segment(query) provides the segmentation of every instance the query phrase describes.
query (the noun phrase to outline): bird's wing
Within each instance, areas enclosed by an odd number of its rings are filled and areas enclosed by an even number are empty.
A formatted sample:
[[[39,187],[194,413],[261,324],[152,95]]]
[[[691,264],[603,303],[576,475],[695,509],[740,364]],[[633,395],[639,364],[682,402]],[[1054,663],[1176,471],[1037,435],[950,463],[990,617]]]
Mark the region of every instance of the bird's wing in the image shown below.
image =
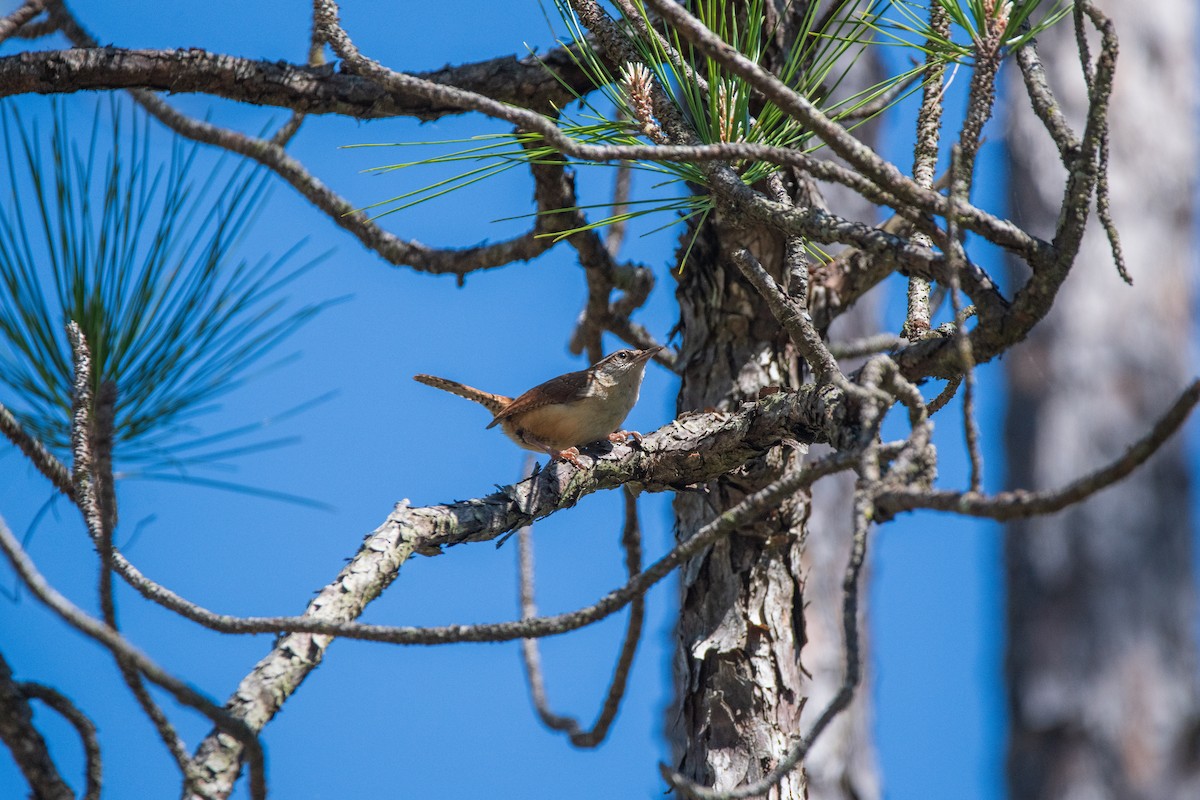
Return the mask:
[[[582,370],[557,377],[529,390],[495,413],[495,417],[489,427],[493,426],[514,415],[548,405],[563,404],[581,396],[586,389],[589,379],[588,370]]]

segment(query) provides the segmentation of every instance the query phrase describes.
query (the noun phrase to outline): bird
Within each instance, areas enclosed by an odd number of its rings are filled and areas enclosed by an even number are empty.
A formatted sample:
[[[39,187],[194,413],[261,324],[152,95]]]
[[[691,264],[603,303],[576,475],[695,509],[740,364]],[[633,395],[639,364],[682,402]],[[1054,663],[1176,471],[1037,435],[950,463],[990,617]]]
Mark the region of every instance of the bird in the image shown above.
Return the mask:
[[[657,346],[644,349],[620,349],[585,369],[560,375],[534,387],[515,398],[483,391],[448,379],[426,374],[415,375],[414,380],[478,403],[494,415],[486,428],[498,426],[511,440],[524,449],[549,454],[552,461],[560,460],[584,467],[578,459],[580,447],[601,440],[620,442],[632,438],[640,442],[642,436],[636,432],[620,430],[621,426],[638,399],[647,363],[663,347]]]

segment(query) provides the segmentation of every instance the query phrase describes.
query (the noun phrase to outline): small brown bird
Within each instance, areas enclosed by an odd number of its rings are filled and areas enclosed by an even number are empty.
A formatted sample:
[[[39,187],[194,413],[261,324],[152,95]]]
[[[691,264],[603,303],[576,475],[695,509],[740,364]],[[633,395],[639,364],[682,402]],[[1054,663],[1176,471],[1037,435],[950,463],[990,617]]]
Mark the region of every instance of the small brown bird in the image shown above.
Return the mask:
[[[487,392],[446,379],[423,374],[414,376],[416,381],[479,403],[494,414],[488,428],[500,425],[505,434],[522,448],[550,454],[552,460],[565,460],[582,467],[577,458],[581,446],[604,439],[616,442],[632,437],[640,441],[640,433],[618,430],[638,399],[647,361],[662,347],[655,347],[643,350],[622,349],[613,353],[587,369],[558,376],[529,390],[515,399]]]

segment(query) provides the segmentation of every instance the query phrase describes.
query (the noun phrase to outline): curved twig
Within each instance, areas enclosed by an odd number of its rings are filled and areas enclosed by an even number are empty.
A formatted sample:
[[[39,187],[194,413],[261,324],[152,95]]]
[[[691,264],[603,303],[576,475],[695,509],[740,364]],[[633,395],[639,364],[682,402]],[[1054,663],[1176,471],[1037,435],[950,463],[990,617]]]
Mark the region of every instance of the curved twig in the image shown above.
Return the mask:
[[[1200,379],[1190,385],[1144,437],[1134,444],[1119,458],[1110,464],[1059,489],[1039,492],[1016,490],[988,496],[972,492],[922,491],[909,488],[893,488],[880,492],[876,499],[876,506],[880,514],[889,517],[901,512],[922,509],[948,512],[1003,521],[1053,513],[1084,500],[1125,477],[1152,455],[1180,428],[1200,399]]]
[[[566,733],[574,746],[582,748],[595,748],[604,741],[624,696],[630,670],[640,639],[644,617],[645,595],[638,595],[630,602],[630,613],[614,673],[599,714],[590,729],[584,730],[576,718],[556,714],[549,708],[537,638],[523,639],[521,643],[523,661],[534,706],[543,723],[552,729]],[[531,526],[520,529],[518,537],[521,607],[522,620],[534,619],[537,613],[533,590],[533,555]],[[641,570],[641,537],[637,514],[636,497],[625,491],[625,518],[622,534],[622,547],[625,553],[627,574],[631,580]]]
[[[36,568],[2,519],[0,519],[0,548],[20,578],[33,595],[71,627],[100,643],[117,657],[131,663],[148,679],[168,692],[179,702],[200,712],[247,750],[250,770],[250,793],[255,800],[264,800],[266,793],[263,753],[256,735],[239,719],[222,707],[165,670],[109,627],[89,616],[53,588]]]
[[[39,700],[57,712],[71,724],[79,736],[85,759],[85,783],[84,800],[99,800],[101,793],[103,773],[103,765],[96,728],[93,722],[67,697],[51,687],[33,682],[24,682],[17,684],[24,697]]]

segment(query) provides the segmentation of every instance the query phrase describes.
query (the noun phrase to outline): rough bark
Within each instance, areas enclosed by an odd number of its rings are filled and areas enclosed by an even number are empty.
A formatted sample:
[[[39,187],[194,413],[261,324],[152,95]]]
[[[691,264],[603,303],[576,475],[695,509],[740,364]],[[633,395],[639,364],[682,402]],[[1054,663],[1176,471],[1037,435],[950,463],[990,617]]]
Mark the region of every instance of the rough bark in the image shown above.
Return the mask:
[[[1174,440],[1132,477],[1094,498],[1055,516],[1011,524],[1007,534],[1008,673],[1010,714],[1009,791],[1013,798],[1192,798],[1200,796],[1200,699],[1196,677],[1196,609],[1188,469],[1182,442]],[[1123,39],[1112,116],[1112,206],[1136,287],[1125,287],[1119,279],[1102,230],[1093,218],[1076,267],[1049,318],[1006,360],[1011,387],[1007,424],[1009,482],[1014,487],[1048,487],[1100,464],[1137,438],[1193,373],[1189,342],[1196,163],[1194,5],[1186,0],[1155,3],[1106,2]],[[1053,229],[1062,172],[1021,92],[1012,91],[1008,126],[1012,160],[1010,195],[1018,222],[1036,234]],[[1050,75],[1064,76],[1079,58],[1069,22],[1042,37],[1040,48]],[[1067,115],[1077,123],[1085,101],[1082,83],[1057,80],[1055,87]]]
[[[840,680],[844,655],[840,635],[817,641],[809,654],[819,663],[817,680],[806,675],[800,652],[807,644],[805,577],[817,563],[840,562],[834,573],[840,577],[845,561],[833,539],[842,528],[830,528],[817,551],[806,553],[811,497],[800,494],[760,521],[723,540],[686,566],[681,574],[680,616],[674,669],[677,695],[667,725],[679,770],[687,777],[717,789],[733,788],[762,778],[786,754],[805,727],[800,722],[811,692],[822,692],[828,664],[837,661],[835,683]],[[778,234],[738,228],[720,217],[701,232],[677,284],[681,330],[679,411],[711,407],[734,408],[768,386],[797,387],[805,378],[797,353],[762,300],[727,257],[736,247],[747,247],[782,286],[786,286],[785,243]],[[725,509],[798,464],[799,454],[781,448],[706,486],[702,492],[679,493],[675,502],[677,536],[683,539]],[[861,706],[832,731],[818,770],[823,779],[845,775],[854,747],[847,748],[846,734],[863,718]],[[769,798],[808,798],[808,772],[798,769],[770,791]],[[786,42],[786,21],[776,42]]]
[[[724,539],[682,571],[675,676],[678,698],[668,725],[681,772],[696,781],[724,790],[762,777],[790,750],[803,704],[800,650],[804,643],[801,553],[807,503],[799,498],[763,520]],[[705,230],[680,278],[678,290],[683,336],[681,351],[682,380],[677,411],[710,407],[733,408],[766,386],[797,386],[802,377],[792,349],[760,297],[724,255],[734,247],[746,245],[777,278],[781,279],[782,242],[763,235],[748,243],[747,232],[724,229],[718,223]],[[765,485],[793,463],[793,455],[777,450],[730,475],[707,484],[704,491],[679,493],[675,502],[677,536],[686,537],[747,494]],[[768,796],[774,798],[804,798],[803,774],[797,770]]]
[[[142,50],[111,47],[78,47],[73,49],[22,53],[0,58],[0,97],[26,93],[59,94],[69,90],[153,89],[174,93],[202,93],[256,105],[277,106],[308,114],[338,114],[361,119],[374,119],[401,116],[430,120],[461,112],[460,108],[402,92],[389,92],[367,79],[337,70],[333,65],[314,66],[243,58],[200,50]],[[583,91],[591,87],[586,77],[561,47],[539,59],[506,57],[414,74],[430,81],[480,93],[499,100],[550,113],[575,99],[567,87]]]

